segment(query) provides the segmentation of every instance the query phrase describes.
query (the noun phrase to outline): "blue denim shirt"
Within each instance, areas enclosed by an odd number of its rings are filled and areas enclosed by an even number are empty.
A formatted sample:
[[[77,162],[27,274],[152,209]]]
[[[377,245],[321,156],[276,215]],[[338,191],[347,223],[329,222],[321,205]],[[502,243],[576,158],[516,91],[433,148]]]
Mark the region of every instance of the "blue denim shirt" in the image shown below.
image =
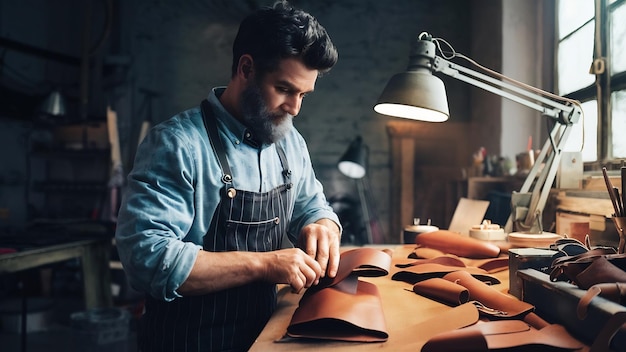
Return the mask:
[[[189,275],[220,198],[219,191],[223,186],[221,179],[222,173],[204,127],[200,108],[196,107],[178,114],[152,128],[137,150],[134,166],[129,175],[118,217],[116,240],[119,255],[132,286],[139,291],[147,293],[158,299],[169,301],[181,296],[176,291]],[[222,93],[224,88],[214,88],[208,98],[218,122],[218,127],[227,152],[227,158],[233,174],[233,186],[238,189],[256,192],[266,192],[284,183],[281,164],[274,144],[255,147],[243,142],[246,128],[223,108],[217,97]],[[284,148],[292,174],[291,178],[296,194],[289,234],[292,240],[296,238],[302,227],[323,218],[328,218],[339,224],[338,218],[329,205],[324,195],[322,186],[315,176],[306,144],[302,136],[294,128],[284,139],[278,142]]]

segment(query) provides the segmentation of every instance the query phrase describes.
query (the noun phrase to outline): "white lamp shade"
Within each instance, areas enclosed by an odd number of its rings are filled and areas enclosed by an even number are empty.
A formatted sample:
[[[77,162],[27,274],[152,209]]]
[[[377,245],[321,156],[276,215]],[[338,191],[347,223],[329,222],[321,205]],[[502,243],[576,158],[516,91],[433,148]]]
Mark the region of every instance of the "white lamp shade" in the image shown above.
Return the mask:
[[[418,71],[408,71],[394,75],[388,83],[374,108],[375,111],[381,114],[397,117],[432,122],[441,122],[446,121],[449,117],[449,111],[445,87],[442,81],[428,71],[424,70]]]

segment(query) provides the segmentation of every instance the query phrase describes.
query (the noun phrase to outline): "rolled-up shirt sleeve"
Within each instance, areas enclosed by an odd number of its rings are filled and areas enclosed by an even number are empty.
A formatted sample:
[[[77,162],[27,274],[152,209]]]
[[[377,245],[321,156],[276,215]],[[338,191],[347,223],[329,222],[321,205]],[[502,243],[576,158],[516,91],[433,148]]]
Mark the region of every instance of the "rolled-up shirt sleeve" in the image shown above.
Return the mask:
[[[135,288],[156,298],[169,301],[181,296],[175,291],[187,278],[201,248],[196,237],[204,235],[191,231],[195,216],[194,182],[196,170],[194,168],[194,154],[183,135],[169,131],[167,125],[155,127],[138,149],[134,167],[127,179],[127,189],[119,212],[116,238],[118,251],[131,285]]]

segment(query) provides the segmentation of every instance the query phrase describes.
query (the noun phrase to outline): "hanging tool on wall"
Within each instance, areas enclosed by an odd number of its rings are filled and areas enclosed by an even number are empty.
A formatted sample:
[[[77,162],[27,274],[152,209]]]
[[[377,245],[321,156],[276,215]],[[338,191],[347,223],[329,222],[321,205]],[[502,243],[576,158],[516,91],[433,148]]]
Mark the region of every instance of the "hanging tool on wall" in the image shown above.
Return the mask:
[[[121,197],[121,193],[124,182],[124,178],[123,165],[121,155],[117,119],[117,113],[107,105],[107,124],[110,147],[111,161],[110,177],[107,186],[108,190],[105,199],[100,207],[99,220],[116,223],[117,219],[117,214]]]

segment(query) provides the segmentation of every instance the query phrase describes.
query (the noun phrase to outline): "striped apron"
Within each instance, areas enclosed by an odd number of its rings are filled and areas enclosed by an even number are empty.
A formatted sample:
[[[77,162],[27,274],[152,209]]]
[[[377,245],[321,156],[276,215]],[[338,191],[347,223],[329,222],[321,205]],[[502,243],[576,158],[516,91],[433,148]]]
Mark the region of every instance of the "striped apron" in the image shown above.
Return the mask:
[[[140,322],[138,337],[140,350],[144,352],[167,351],[245,351],[250,347],[269,319],[276,306],[276,284],[263,282],[257,282],[201,296],[186,296],[167,302],[147,296],[145,306],[145,312]],[[206,100],[202,102],[203,119],[213,148],[220,164],[224,186],[220,191],[221,199],[203,241],[204,250],[216,252],[225,251],[241,251],[262,252],[293,247],[286,234],[293,207],[289,167],[283,149],[276,144],[277,152],[282,164],[285,183],[270,191],[261,193],[239,190],[232,187],[232,174],[226,159],[225,149],[219,136],[216,122],[211,107]]]

